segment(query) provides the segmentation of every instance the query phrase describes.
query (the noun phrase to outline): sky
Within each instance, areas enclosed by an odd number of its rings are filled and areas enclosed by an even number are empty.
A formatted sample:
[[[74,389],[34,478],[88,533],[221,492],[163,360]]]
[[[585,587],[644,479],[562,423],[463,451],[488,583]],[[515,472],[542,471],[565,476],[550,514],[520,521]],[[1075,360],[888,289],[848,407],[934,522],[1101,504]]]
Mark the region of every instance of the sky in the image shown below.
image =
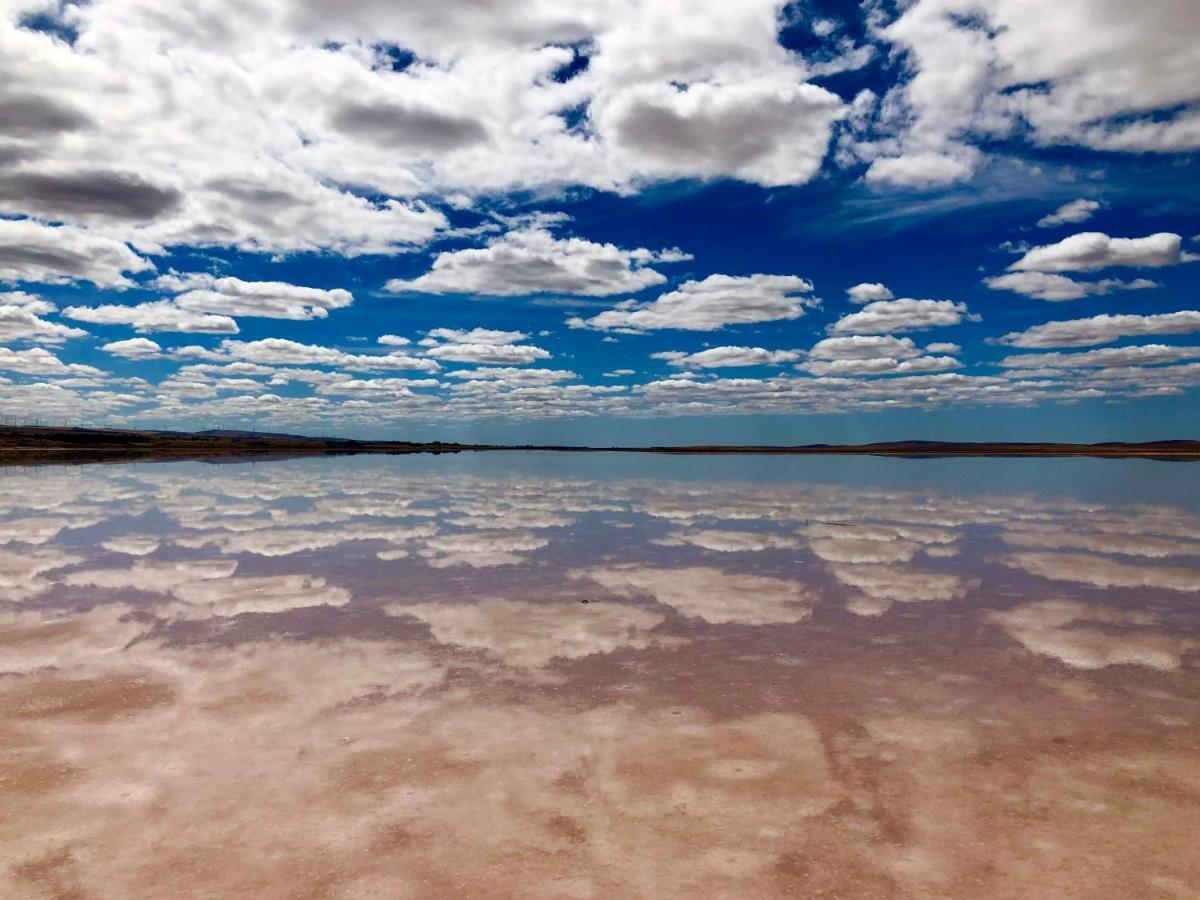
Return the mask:
[[[9,421],[181,429],[227,428],[421,440],[612,444],[843,442],[904,439],[1089,441],[1200,438],[1200,40],[1200,5],[1193,0],[869,0],[863,3],[684,0],[491,0],[485,2],[278,0],[90,0],[0,0],[0,416]]]

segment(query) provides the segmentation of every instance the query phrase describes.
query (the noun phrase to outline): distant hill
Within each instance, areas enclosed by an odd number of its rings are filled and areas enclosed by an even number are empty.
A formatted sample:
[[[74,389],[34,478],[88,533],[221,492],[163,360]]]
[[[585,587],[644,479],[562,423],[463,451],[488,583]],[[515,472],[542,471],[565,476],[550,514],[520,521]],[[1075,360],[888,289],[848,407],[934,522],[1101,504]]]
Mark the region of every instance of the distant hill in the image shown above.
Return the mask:
[[[317,437],[285,433],[230,429],[209,429],[190,433],[199,436],[280,440],[311,441],[315,440],[353,443],[353,439],[333,437]]]
[[[853,445],[815,444],[796,446],[714,445],[623,447],[458,444],[442,442],[375,441],[229,429],[212,429],[196,433],[148,430],[23,426],[0,426],[0,463],[20,464],[189,459],[216,461],[306,455],[449,453],[476,451],[609,453],[647,453],[688,455],[863,455],[907,458],[968,457],[1060,457],[1135,458],[1180,461],[1200,461],[1200,440],[1167,440],[1137,443],[1112,442],[1089,444],[1034,442],[952,442],[912,440]]]

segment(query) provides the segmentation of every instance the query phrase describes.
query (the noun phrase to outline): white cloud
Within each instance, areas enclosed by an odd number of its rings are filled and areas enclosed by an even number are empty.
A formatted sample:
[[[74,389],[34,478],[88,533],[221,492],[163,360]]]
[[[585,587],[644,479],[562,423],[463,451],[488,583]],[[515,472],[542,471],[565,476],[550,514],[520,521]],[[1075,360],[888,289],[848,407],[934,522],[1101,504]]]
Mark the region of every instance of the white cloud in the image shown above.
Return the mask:
[[[430,344],[435,345],[439,341],[470,344],[488,344],[503,345],[522,341],[530,337],[527,333],[519,331],[508,331],[478,328],[468,330],[445,328],[433,328],[427,334],[427,338],[420,341],[424,345]]]
[[[56,312],[58,308],[56,304],[46,300],[40,296],[22,291],[11,291],[9,292],[0,292],[0,309],[6,308],[19,309],[39,316],[44,314]]]
[[[944,186],[968,177],[977,166],[979,154],[971,148],[962,148],[956,153],[920,152],[876,159],[870,165],[865,175],[867,182],[890,184],[902,187],[923,189]]]
[[[1173,152],[1200,147],[1200,118],[1194,109],[1200,93],[1195,43],[1189,38],[1200,24],[1200,14],[1190,0],[1170,0],[1142,9],[1134,17],[1120,0],[1091,0],[1054,4],[1031,16],[1028,0],[914,0],[890,23],[883,12],[875,12],[876,33],[904,62],[911,75],[889,89],[879,105],[879,113],[850,148],[855,157],[872,162],[867,177],[912,186],[935,186],[968,177],[983,159],[970,143],[1020,137],[1038,145],[1079,145],[1108,150]]]
[[[739,367],[765,365],[777,365],[798,360],[804,354],[795,350],[768,350],[763,348],[738,346],[722,346],[691,353],[666,352],[651,354],[651,358],[666,360],[672,367],[687,368],[706,368]]]
[[[160,358],[162,354],[162,347],[154,341],[146,338],[133,338],[125,340],[107,343],[101,347],[102,352],[132,360],[140,360]]]
[[[921,356],[916,358],[903,360],[886,358],[868,359],[845,359],[829,361],[812,360],[799,367],[817,376],[909,375],[941,372],[961,368],[962,364],[956,359],[946,356]]]
[[[436,256],[429,272],[414,279],[391,279],[385,289],[392,292],[410,291],[436,294],[459,293],[492,296],[513,296],[542,293],[600,296],[634,292],[666,282],[666,277],[647,265],[656,261],[673,262],[690,257],[675,251],[653,252],[643,248],[628,250],[575,237],[557,238],[544,227],[534,226],[512,231],[490,241],[486,247],[441,252]]]
[[[1064,204],[1051,213],[1038,220],[1037,226],[1041,228],[1055,227],[1064,224],[1083,222],[1092,217],[1102,206],[1099,202],[1086,199],[1078,199]]]
[[[185,275],[181,277],[187,289],[174,298],[174,305],[191,312],[297,320],[326,319],[329,310],[347,307],[354,301],[350,292],[343,289],[328,290],[299,286],[281,282],[250,282],[231,277],[217,278],[206,276]],[[165,279],[156,280],[161,284]]]
[[[1157,344],[1110,348],[1071,353],[1020,354],[1006,357],[998,363],[1005,368],[1046,368],[1050,369],[1155,365],[1178,362],[1187,359],[1200,358],[1200,347],[1179,347]]]
[[[926,353],[941,353],[956,354],[961,352],[962,348],[960,345],[949,342],[934,342],[927,345],[924,349]]]
[[[828,360],[856,360],[885,358],[904,359],[918,356],[920,352],[911,338],[899,338],[889,335],[872,336],[854,335],[845,337],[826,338],[816,343],[809,352],[810,358]]]
[[[637,332],[661,329],[711,331],[734,325],[796,319],[804,315],[804,307],[813,305],[813,300],[796,296],[812,292],[812,283],[796,276],[754,274],[750,276],[711,275],[700,281],[686,281],[677,289],[648,302],[624,301],[614,308],[587,319],[573,318],[567,321],[570,327]]]
[[[8,348],[0,347],[0,370],[36,375],[65,376],[97,376],[105,374],[100,370],[87,365],[73,364],[65,364],[50,352],[41,348],[32,348],[27,350],[15,351]]]
[[[445,361],[481,364],[523,365],[550,358],[551,354],[542,348],[531,345],[451,342],[427,349],[426,356]]]
[[[576,379],[578,375],[572,371],[545,369],[524,369],[508,367],[491,367],[487,368],[449,371],[446,376],[470,382],[497,381],[526,385],[549,384]]]
[[[1107,343],[1129,336],[1194,333],[1200,331],[1200,311],[1189,310],[1155,315],[1100,315],[1089,318],[1044,323],[1020,332],[1012,332],[999,339],[999,343],[1025,348],[1074,347]]]
[[[879,300],[889,300],[894,299],[894,294],[883,283],[861,283],[846,289],[851,303],[863,304]]]
[[[35,341],[40,343],[59,344],[68,339],[87,336],[87,331],[44,320],[26,307],[1,303],[0,308],[0,344],[22,341]]]
[[[1031,271],[1020,271],[984,279],[985,284],[992,290],[1009,290],[1037,299],[1052,302],[1075,300],[1094,295],[1104,295],[1121,290],[1137,290],[1158,287],[1157,283],[1143,278],[1126,281],[1118,279],[1105,279],[1095,282],[1082,282],[1060,274]]]
[[[163,300],[133,305],[103,305],[95,307],[68,307],[61,313],[66,317],[95,324],[114,325],[130,325],[140,333],[171,332],[194,333],[233,334],[240,332],[236,322],[227,316],[195,312],[181,308],[170,301]]]
[[[966,304],[949,301],[918,299],[899,299],[897,300],[871,302],[858,311],[845,316],[829,326],[828,330],[835,334],[855,333],[860,334],[878,334],[926,329],[959,324],[964,320],[979,321],[980,316],[968,313]]]
[[[528,334],[518,331],[507,331],[478,328],[467,330],[444,328],[434,328],[418,343],[426,349],[426,356],[445,361],[481,364],[512,365],[525,365],[552,357],[549,352],[537,346],[516,343],[528,338]]]
[[[132,284],[126,274],[153,270],[153,264],[133,252],[125,243],[71,225],[49,226],[29,219],[19,220],[0,219],[0,282],[14,282],[23,281],[60,284],[76,281],[89,281],[101,287],[129,288]]]
[[[411,344],[411,340],[406,337],[389,334],[384,334],[378,338],[377,343],[384,346],[407,346]]]
[[[1193,261],[1200,257],[1181,251],[1181,237],[1177,234],[1162,232],[1139,238],[1114,238],[1099,232],[1085,232],[1068,237],[1057,243],[1031,248],[1022,257],[1007,268],[1014,271],[1051,272],[1092,271],[1116,266],[1139,267],[1162,267]]]
[[[279,338],[269,338],[256,341],[246,342],[224,339],[217,350],[210,350],[200,347],[185,347],[174,351],[173,356],[184,359],[199,359],[220,362],[243,362],[282,366],[326,366],[351,371],[394,370],[416,370],[435,372],[440,368],[436,361],[393,353],[382,355],[350,354],[331,347],[306,344]]]
[[[952,344],[932,344],[924,351],[920,350],[910,338],[900,338],[890,335],[866,336],[865,335],[826,338],[816,344],[809,352],[809,360],[799,367],[817,376],[860,376],[916,374],[940,372],[962,367],[960,362],[950,356],[926,356],[924,352],[958,353],[959,348]]]

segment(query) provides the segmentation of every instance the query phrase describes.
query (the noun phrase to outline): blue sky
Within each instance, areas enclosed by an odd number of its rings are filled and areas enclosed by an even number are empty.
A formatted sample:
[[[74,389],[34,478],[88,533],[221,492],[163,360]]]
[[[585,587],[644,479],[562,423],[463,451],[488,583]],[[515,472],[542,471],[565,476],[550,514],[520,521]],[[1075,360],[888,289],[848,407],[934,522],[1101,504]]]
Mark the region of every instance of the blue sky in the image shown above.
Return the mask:
[[[1200,313],[1193,287],[1200,260],[1197,151],[1200,146],[1200,7],[1166,0],[1133,10],[1112,0],[1033,6],[1021,0],[920,0],[892,3],[498,3],[466,16],[436,5],[264,0],[254,9],[213,0],[166,12],[148,0],[97,0],[87,5],[21,0],[4,5],[0,42],[0,400],[7,416],[115,426],[252,428],[400,438],[611,443],[860,441],[903,438],[1085,440],[1199,437]]]

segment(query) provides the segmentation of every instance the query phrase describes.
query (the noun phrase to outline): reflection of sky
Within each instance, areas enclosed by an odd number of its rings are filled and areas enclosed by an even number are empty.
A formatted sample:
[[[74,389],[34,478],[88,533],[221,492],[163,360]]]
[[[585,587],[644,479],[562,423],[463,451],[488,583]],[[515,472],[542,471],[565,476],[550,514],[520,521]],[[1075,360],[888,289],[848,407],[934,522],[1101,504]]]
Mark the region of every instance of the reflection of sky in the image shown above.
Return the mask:
[[[163,895],[337,896],[521,895],[536,896],[690,895],[993,896],[1170,896],[1200,889],[1200,857],[1185,836],[1200,828],[1200,501],[1165,502],[1182,467],[1131,462],[1147,482],[1140,498],[1063,478],[1057,490],[1038,489],[1064,461],[1000,462],[985,483],[953,470],[958,461],[865,461],[856,471],[764,458],[756,480],[700,478],[705,464],[684,463],[682,479],[660,478],[661,460],[626,456],[618,478],[585,458],[526,457],[300,461],[216,466],[177,464],[6,469],[0,481],[0,802],[0,894]],[[1116,879],[1114,858],[1136,859]]]

